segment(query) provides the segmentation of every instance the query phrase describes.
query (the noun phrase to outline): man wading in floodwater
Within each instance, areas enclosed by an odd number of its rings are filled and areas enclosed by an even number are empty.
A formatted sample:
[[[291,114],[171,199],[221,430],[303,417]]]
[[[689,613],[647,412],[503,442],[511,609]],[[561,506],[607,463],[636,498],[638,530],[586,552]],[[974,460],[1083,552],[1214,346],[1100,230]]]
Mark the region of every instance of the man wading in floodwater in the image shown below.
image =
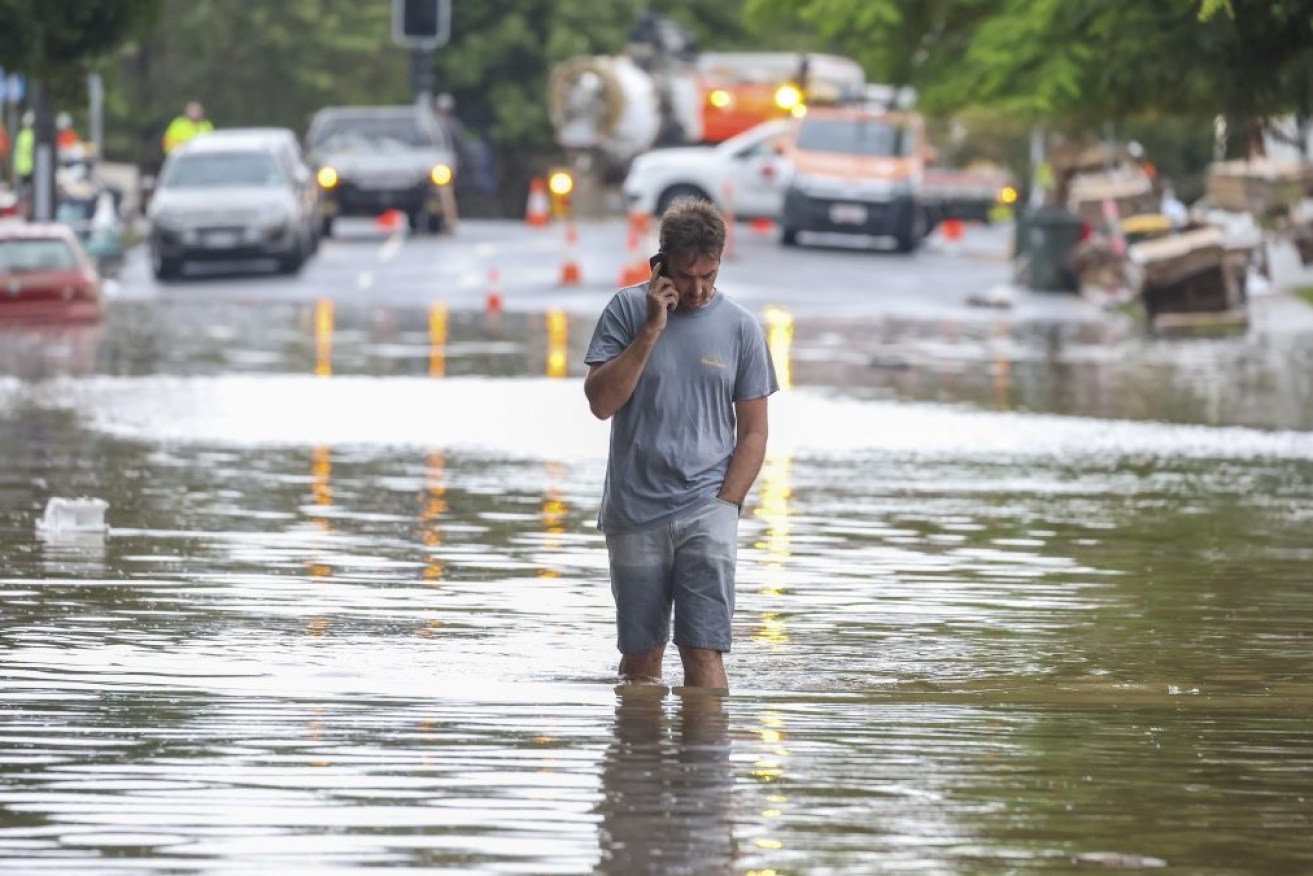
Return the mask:
[[[648,284],[621,289],[603,310],[587,350],[585,392],[595,416],[612,420],[606,478],[598,526],[605,533],[616,609],[621,680],[659,680],[674,607],[674,643],[679,649],[687,686],[728,688],[722,655],[730,650],[738,521],[745,497],[762,466],[768,434],[767,397],[779,388],[762,329],[752,314],[714,289],[727,232],[718,208],[705,200],[678,200],[660,219],[660,246]]]

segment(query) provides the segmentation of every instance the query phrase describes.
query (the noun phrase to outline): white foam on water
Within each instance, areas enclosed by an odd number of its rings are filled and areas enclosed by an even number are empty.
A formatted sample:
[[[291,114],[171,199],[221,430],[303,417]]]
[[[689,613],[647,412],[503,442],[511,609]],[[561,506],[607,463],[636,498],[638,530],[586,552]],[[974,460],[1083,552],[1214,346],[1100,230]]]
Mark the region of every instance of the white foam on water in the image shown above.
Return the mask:
[[[580,379],[458,377],[454,378],[270,375],[60,378],[17,387],[0,384],[0,411],[20,401],[77,412],[88,427],[117,437],[151,443],[197,443],[242,446],[418,446],[502,458],[596,460],[606,456],[609,424],[590,415]],[[770,451],[800,456],[878,453],[917,457],[992,460],[1123,458],[1313,459],[1313,433],[975,410],[959,406],[854,399],[837,392],[803,388],[776,394],[770,405]]]

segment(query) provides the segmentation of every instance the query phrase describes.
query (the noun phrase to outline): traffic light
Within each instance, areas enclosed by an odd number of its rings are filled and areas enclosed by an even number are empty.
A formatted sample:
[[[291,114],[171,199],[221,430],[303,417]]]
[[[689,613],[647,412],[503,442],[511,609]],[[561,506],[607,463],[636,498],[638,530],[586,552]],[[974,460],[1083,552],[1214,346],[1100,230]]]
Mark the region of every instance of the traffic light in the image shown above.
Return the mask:
[[[393,40],[400,45],[416,47],[433,47],[445,44],[449,36],[450,10],[450,0],[393,0]]]

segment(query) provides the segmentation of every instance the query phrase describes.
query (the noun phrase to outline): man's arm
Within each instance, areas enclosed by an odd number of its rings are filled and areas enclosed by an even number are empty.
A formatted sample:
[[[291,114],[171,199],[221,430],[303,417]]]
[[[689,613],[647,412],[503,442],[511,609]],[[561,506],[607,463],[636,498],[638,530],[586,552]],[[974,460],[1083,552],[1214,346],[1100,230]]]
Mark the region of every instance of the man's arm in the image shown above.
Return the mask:
[[[730,460],[728,471],[718,494],[718,498],[741,506],[763,464],[768,436],[768,398],[764,396],[758,398],[735,402],[737,426],[736,444]]]
[[[608,419],[627,403],[634,390],[659,336],[666,326],[668,314],[678,304],[678,294],[671,279],[660,274],[660,268],[654,265],[646,294],[647,318],[634,339],[618,356],[604,363],[591,365],[583,386],[592,412],[598,419]]]
[[[627,403],[633,392],[660,334],[660,329],[654,329],[651,324],[645,324],[636,337],[620,355],[604,363],[591,365],[584,383],[584,388],[592,413],[600,420],[608,419]]]

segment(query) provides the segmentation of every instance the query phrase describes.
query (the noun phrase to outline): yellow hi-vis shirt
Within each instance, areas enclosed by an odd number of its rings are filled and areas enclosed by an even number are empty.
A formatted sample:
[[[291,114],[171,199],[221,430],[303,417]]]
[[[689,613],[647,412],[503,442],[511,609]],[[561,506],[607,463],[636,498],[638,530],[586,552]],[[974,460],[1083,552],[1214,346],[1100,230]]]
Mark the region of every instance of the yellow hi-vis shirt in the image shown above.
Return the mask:
[[[14,172],[17,177],[26,177],[31,175],[34,171],[35,141],[35,131],[30,127],[21,128],[15,138],[14,153]]]
[[[178,116],[168,126],[163,137],[163,149],[166,154],[176,147],[188,141],[201,134],[213,131],[213,124],[207,119],[203,119],[199,122],[194,122],[186,116]]]

